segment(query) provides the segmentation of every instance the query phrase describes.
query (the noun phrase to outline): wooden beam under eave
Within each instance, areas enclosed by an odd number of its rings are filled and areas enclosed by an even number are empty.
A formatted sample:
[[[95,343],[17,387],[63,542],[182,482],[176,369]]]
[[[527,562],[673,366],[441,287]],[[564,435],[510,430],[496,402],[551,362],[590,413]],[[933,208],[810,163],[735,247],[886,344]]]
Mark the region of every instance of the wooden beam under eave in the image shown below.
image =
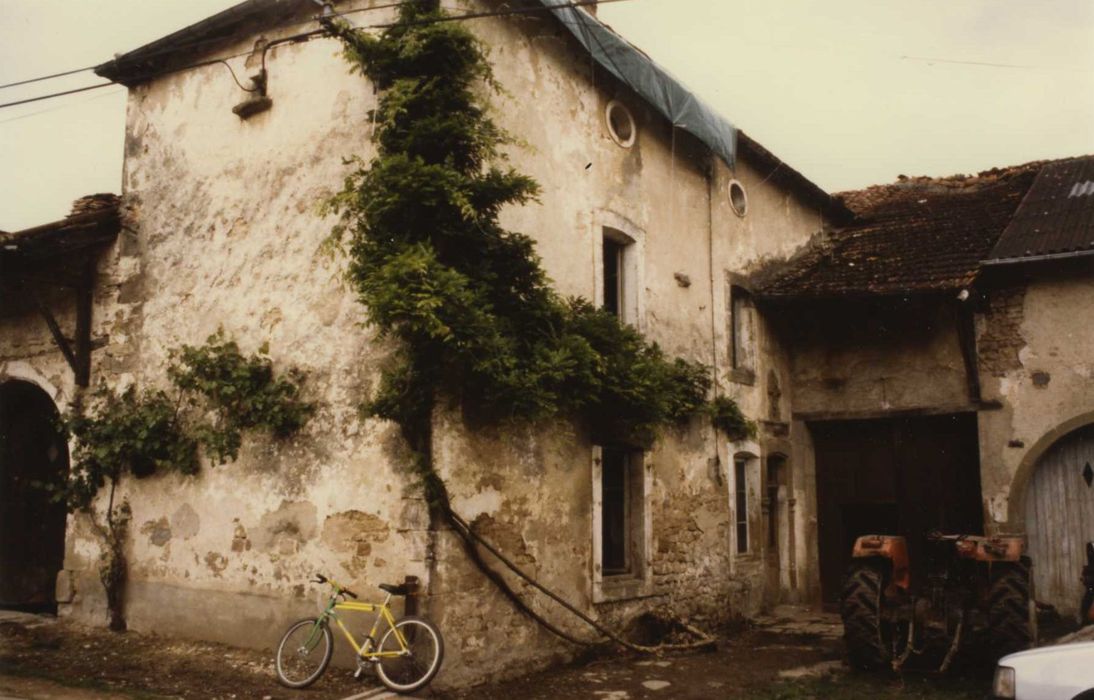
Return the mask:
[[[25,287],[24,288],[33,300],[36,307],[46,324],[58,348],[62,353],[75,375],[79,378],[78,361],[73,349],[63,334],[58,323],[50,310],[37,293]]]

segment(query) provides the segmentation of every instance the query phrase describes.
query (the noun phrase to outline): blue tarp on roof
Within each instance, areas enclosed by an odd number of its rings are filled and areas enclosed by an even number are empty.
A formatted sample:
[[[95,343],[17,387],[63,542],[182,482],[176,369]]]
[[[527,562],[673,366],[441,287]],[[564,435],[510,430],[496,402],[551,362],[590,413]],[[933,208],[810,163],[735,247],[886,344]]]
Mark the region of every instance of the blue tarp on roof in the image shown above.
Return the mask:
[[[729,165],[735,165],[736,149],[736,128],[696,96],[666,70],[590,14],[574,7],[560,7],[568,4],[573,0],[539,0],[564,25],[592,56],[598,64],[645,99],[675,126],[696,136]]]

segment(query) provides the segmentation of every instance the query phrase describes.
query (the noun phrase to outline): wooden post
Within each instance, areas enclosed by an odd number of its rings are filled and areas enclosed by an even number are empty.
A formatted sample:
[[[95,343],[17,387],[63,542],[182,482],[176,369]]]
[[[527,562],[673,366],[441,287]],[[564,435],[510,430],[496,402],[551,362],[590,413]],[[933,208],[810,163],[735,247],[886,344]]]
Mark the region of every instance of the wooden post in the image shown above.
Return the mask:
[[[84,264],[80,278],[77,283],[76,297],[75,350],[75,365],[74,369],[76,386],[87,388],[90,384],[91,362],[91,330],[93,299],[96,269],[96,261],[90,254]]]
[[[418,599],[420,586],[419,578],[415,576],[406,576],[404,580],[404,585],[407,590],[407,594],[404,599],[404,615],[417,615],[419,612],[419,603]]]

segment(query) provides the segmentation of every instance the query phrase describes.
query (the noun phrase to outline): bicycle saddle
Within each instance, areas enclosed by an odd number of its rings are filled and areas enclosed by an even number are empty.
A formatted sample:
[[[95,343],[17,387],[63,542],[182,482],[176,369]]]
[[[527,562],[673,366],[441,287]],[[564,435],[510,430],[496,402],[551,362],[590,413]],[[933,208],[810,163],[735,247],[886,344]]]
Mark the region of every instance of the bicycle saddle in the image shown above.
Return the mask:
[[[405,585],[384,584],[380,584],[379,588],[384,591],[396,596],[406,596],[409,592]]]

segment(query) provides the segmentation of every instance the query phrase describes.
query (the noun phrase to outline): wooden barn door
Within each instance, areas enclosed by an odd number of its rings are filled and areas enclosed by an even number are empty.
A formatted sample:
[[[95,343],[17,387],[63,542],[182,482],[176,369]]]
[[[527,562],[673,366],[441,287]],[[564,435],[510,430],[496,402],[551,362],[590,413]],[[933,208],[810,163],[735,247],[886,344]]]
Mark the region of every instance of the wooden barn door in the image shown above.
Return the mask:
[[[913,563],[913,584],[918,584],[922,569],[924,536],[934,528],[950,533],[979,534],[983,528],[976,415],[969,414],[810,423],[816,460],[819,565],[823,600],[834,605],[839,599],[842,578],[850,561],[853,543],[858,536],[868,534],[892,534],[906,536]]]
[[[1035,596],[1037,600],[1054,605],[1062,615],[1076,615],[1082,591],[1080,576],[1085,557],[1085,542],[1094,540],[1094,426],[1087,426],[1062,438],[1043,456],[1034,472],[1026,498],[1026,526],[1029,539],[1029,552],[1033,562]]]

